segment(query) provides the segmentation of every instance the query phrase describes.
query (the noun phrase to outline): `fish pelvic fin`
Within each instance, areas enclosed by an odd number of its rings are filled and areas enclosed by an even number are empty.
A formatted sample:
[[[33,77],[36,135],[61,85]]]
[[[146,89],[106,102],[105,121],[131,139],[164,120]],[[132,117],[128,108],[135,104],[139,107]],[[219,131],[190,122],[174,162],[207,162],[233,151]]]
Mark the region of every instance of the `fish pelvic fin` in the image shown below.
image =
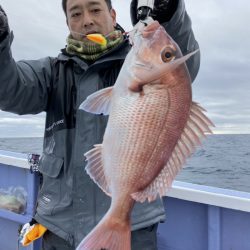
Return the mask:
[[[102,144],[96,144],[93,149],[92,149],[83,155],[85,156],[88,162],[85,168],[86,171],[91,178],[107,195],[111,196],[107,179],[105,175],[103,164],[102,151]]]
[[[79,109],[81,109],[90,113],[97,114],[109,115],[111,106],[112,93],[113,87],[108,87],[94,93],[87,97],[87,99],[80,105]]]
[[[205,138],[207,134],[212,134],[210,127],[214,127],[214,125],[207,116],[202,112],[206,111],[198,104],[193,102],[191,107],[190,112],[189,118],[183,131],[168,161],[159,174],[154,180],[151,184],[142,191],[131,194],[133,199],[139,202],[144,202],[146,199],[150,202],[154,201],[158,196],[162,197],[162,196],[166,195],[167,191],[171,188],[173,180],[182,168],[186,162],[186,159],[191,156],[199,145],[201,145],[201,139]]]
[[[131,250],[131,241],[130,222],[124,222],[120,223],[118,219],[113,218],[110,216],[105,215],[105,216],[99,223],[82,241],[75,250]]]

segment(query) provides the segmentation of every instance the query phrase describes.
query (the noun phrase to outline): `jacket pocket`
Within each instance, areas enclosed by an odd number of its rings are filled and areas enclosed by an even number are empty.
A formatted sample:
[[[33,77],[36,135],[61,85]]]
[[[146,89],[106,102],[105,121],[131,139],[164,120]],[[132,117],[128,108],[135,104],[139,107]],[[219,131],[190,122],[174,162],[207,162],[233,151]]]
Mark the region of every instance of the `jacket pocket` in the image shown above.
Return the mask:
[[[44,175],[53,178],[57,178],[62,168],[63,163],[63,159],[55,156],[55,155],[44,153],[41,158],[40,160],[39,167],[39,171]]]
[[[42,183],[38,197],[37,212],[42,215],[52,215],[64,209],[71,204],[71,196],[69,192],[70,188],[66,188],[67,177],[62,170],[63,170],[64,160],[52,154],[48,154],[44,153],[41,158],[38,169],[42,174],[43,178]]]

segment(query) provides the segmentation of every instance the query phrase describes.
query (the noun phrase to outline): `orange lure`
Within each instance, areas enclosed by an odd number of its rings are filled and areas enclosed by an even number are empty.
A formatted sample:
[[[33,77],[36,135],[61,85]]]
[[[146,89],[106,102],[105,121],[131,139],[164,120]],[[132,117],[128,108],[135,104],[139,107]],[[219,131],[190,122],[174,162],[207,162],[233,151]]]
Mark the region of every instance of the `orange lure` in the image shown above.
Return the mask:
[[[101,45],[102,46],[106,46],[107,42],[106,38],[101,34],[89,34],[86,36],[89,40]]]

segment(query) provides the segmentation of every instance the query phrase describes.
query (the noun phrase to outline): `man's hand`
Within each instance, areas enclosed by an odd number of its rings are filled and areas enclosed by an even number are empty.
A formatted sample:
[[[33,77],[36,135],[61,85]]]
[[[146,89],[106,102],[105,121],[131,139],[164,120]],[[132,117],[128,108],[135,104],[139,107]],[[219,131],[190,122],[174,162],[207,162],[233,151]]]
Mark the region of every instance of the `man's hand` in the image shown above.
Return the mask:
[[[9,29],[8,20],[7,16],[5,12],[2,8],[0,4],[0,40],[2,40],[3,36],[4,38],[7,33],[8,35]]]
[[[171,19],[177,8],[179,0],[155,0],[154,5],[153,11],[152,11],[151,15],[153,19],[158,21],[160,23],[168,22]],[[131,1],[130,10],[131,20],[133,25],[134,25],[139,21],[137,17],[137,10],[138,0],[133,0]]]

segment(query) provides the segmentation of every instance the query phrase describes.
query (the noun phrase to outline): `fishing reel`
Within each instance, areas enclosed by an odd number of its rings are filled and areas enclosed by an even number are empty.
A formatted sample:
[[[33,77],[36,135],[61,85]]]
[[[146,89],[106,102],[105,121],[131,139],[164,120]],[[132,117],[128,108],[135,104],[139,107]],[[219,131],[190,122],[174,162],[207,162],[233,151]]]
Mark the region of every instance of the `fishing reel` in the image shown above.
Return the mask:
[[[143,21],[149,17],[153,10],[154,6],[154,0],[138,0],[137,11],[137,19]]]
[[[176,11],[178,7],[179,1],[177,0],[132,0],[131,4],[130,9],[131,20],[134,27],[138,22],[144,22],[146,25],[148,19],[151,17],[152,19],[157,21],[161,24],[170,21],[172,17]]]
[[[38,173],[39,171],[38,167],[40,158],[40,155],[38,154],[28,154],[28,163],[30,167],[30,172],[33,173]]]

